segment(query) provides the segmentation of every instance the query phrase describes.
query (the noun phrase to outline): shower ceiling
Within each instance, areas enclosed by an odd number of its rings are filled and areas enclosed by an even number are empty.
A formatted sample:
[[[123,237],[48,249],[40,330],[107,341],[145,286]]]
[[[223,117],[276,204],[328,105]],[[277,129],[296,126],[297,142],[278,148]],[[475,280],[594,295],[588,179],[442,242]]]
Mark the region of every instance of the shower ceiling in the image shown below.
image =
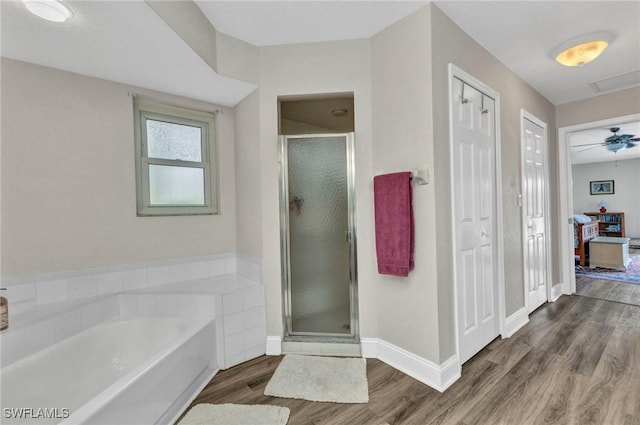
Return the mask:
[[[353,97],[348,97],[344,98],[327,98],[296,100],[282,100],[280,107],[281,119],[301,123],[303,123],[318,129],[318,131],[345,132],[350,132],[355,131],[354,126],[354,101]],[[345,115],[336,115],[332,112],[341,110],[345,110]]]

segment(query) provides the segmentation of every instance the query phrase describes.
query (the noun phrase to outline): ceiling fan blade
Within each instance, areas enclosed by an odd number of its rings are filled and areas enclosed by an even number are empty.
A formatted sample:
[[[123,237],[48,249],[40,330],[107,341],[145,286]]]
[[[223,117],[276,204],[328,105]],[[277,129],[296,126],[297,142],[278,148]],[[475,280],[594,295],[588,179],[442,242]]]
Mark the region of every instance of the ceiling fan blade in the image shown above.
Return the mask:
[[[640,141],[640,137],[636,137],[637,138],[628,139],[630,140],[627,140],[631,142]]]
[[[580,150],[576,151],[579,153],[584,152],[600,147],[601,146],[593,146]],[[583,146],[587,146],[589,145],[585,145]]]
[[[627,134],[623,134],[618,136],[621,138],[623,138],[628,139],[633,137],[636,135]]]
[[[596,145],[603,146],[606,144],[604,143],[592,143],[588,144],[578,145],[573,145],[572,148],[588,146],[592,146]]]
[[[631,142],[627,142],[626,144],[626,148],[631,148],[637,146],[636,143]]]

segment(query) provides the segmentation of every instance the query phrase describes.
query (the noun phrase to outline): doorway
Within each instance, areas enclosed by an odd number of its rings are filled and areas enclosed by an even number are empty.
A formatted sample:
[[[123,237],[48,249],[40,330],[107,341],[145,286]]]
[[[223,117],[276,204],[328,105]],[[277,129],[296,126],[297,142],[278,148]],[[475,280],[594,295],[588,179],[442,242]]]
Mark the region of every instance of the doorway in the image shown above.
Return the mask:
[[[353,93],[333,93],[282,97],[278,99],[280,146],[280,187],[281,243],[283,303],[283,351],[304,354],[360,355],[357,294],[357,268],[356,247],[354,99]]]
[[[454,273],[456,300],[456,328],[459,362],[464,363],[500,334],[503,313],[501,293],[503,288],[501,216],[497,200],[501,198],[499,181],[500,165],[499,136],[499,94],[455,66],[450,65],[450,88],[451,170],[453,225]]]
[[[285,340],[330,341],[354,342],[358,340],[354,177],[354,133],[340,134],[294,135],[280,136],[281,169],[281,238],[283,262],[283,293],[285,305]]]
[[[575,260],[574,253],[574,233],[573,216],[574,210],[572,164],[572,158],[570,138],[572,133],[595,128],[609,128],[624,123],[636,121],[640,121],[640,113],[565,127],[558,128],[558,150],[560,207],[559,222],[560,236],[562,289],[564,294],[574,294],[576,290]]]
[[[640,237],[640,215],[638,207],[640,192],[636,183],[640,175],[640,148],[626,149],[619,152],[605,148],[603,142],[611,133],[611,128],[619,127],[625,133],[640,134],[640,114],[630,115],[559,128],[559,175],[561,247],[563,289],[564,293],[640,305],[640,286],[627,283],[628,278],[610,274],[606,268],[590,269],[590,258],[584,259],[584,266],[576,262],[574,254],[574,214],[593,213],[597,215],[601,200],[606,202],[607,215],[603,215],[605,223],[598,226],[601,236],[627,237],[633,240]],[[612,180],[616,185],[612,193],[603,195],[591,193],[590,181]],[[607,214],[611,217],[622,216],[623,220],[616,229],[609,228]],[[630,242],[628,251],[635,261],[640,258],[640,250],[635,250]],[[638,267],[632,268],[629,273],[634,274]],[[619,232],[612,234],[611,229]]]

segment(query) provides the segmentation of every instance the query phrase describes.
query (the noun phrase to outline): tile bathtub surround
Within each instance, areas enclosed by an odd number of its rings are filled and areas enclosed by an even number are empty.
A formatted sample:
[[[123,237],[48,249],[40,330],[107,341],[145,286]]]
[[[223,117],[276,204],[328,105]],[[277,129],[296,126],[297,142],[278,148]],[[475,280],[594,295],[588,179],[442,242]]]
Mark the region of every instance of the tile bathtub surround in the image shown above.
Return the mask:
[[[3,278],[1,283],[7,287],[6,295],[11,305],[15,305],[20,313],[35,306],[66,301],[91,298],[98,296],[148,288],[173,283],[237,273],[255,282],[261,282],[260,260],[245,254],[235,253],[227,253],[215,255],[194,257],[126,265],[69,271],[36,276]]]
[[[40,307],[31,312],[30,322],[22,324],[11,323],[8,330],[2,332],[0,339],[0,352],[3,368],[26,356],[37,352],[51,345],[105,321],[109,320],[120,315],[120,308],[118,297],[114,295],[83,302],[74,302]]]
[[[128,316],[156,314],[160,315],[181,314],[211,316],[216,317],[217,359],[220,368],[224,369],[265,354],[266,328],[265,298],[264,287],[259,284],[237,274],[176,284],[170,284],[160,287],[120,294],[122,316]]]
[[[198,293],[190,294],[160,293],[156,294],[152,293],[139,293],[137,294],[125,293],[119,295],[120,307],[120,315],[124,318],[144,316],[171,316],[175,315],[182,316],[209,317],[216,317],[216,295],[212,294],[202,294]]]
[[[237,273],[255,282],[262,282],[261,269],[261,259],[242,253],[236,253],[237,261]]]
[[[260,283],[260,260],[243,254],[220,255],[116,267],[74,271],[28,278],[3,279],[2,283],[7,285],[10,304],[10,329],[2,333],[0,341],[3,365],[7,365],[54,343],[114,317],[183,315],[216,318],[218,360],[220,368],[225,368],[265,354],[266,326],[264,287]]]
[[[224,369],[259,356],[265,354],[266,328],[265,298],[263,285],[256,285],[238,292],[222,295],[222,301],[224,344]]]

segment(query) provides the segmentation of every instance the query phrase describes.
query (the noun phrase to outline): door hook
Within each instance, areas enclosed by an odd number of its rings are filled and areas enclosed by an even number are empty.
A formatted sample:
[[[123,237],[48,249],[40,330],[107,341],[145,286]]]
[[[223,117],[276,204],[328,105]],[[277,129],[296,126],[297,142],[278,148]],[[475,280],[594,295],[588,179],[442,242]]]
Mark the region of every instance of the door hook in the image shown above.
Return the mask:
[[[466,104],[468,103],[468,99],[464,96],[465,83],[463,82],[462,81],[462,85],[461,102],[462,104]]]
[[[485,114],[488,113],[488,109],[485,109],[484,106],[484,100],[485,96],[486,95],[482,94],[481,105],[481,114]]]

